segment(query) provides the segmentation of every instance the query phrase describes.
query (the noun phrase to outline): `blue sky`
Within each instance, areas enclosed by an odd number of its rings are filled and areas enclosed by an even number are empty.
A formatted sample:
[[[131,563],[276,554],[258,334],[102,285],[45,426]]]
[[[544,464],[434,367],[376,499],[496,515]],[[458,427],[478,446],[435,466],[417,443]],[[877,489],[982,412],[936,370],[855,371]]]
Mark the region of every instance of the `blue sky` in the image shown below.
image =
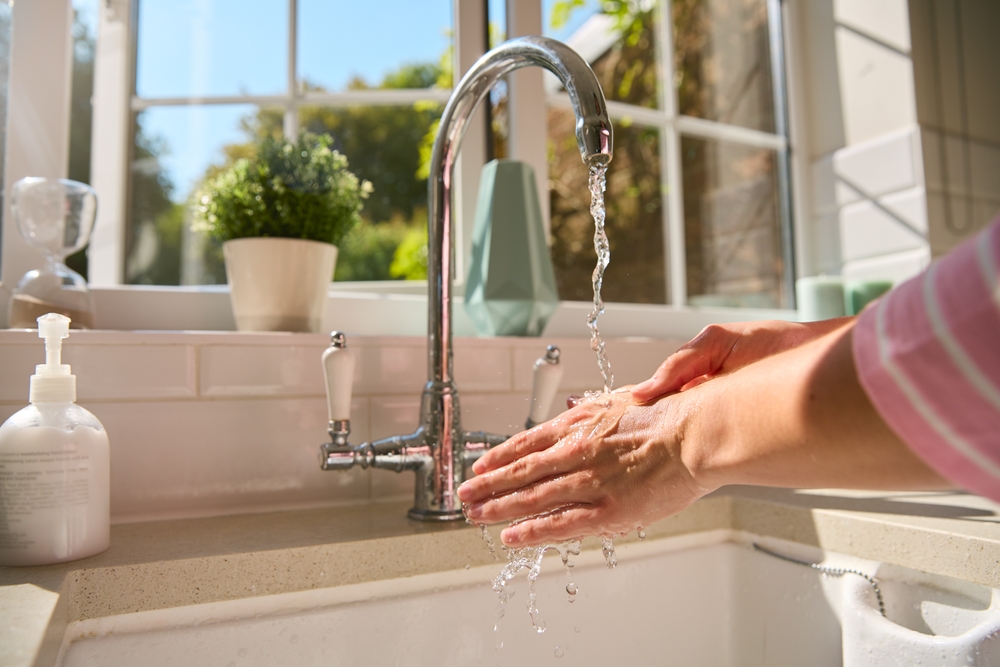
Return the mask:
[[[222,95],[282,95],[287,89],[288,0],[139,0],[136,94],[142,97],[176,97]],[[452,24],[451,0],[298,0],[298,78],[331,90],[342,90],[354,75],[374,84],[405,63],[436,61],[449,45]],[[256,110],[250,105],[215,105],[198,107],[154,107],[141,114],[143,131],[162,140],[167,150],[160,161],[175,185],[174,199],[182,202],[210,163],[222,160],[221,146],[243,140],[238,121]],[[588,0],[587,6],[574,12],[569,23],[556,32],[547,23],[555,0],[543,0],[546,35],[564,39],[601,6],[597,0]],[[97,0],[73,0],[82,17],[96,32]],[[504,1],[491,0],[489,10],[491,21],[503,24]]]

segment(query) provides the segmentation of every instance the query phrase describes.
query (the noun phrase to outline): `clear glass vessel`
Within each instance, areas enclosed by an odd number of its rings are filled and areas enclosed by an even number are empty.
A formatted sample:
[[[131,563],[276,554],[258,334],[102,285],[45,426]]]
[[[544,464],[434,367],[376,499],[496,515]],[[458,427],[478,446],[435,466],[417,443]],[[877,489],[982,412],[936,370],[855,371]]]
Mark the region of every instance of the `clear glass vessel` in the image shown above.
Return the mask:
[[[22,237],[31,245],[45,254],[46,259],[44,268],[30,271],[23,276],[13,291],[9,309],[8,326],[12,328],[37,328],[37,317],[47,313],[58,313],[71,318],[71,328],[84,329],[93,328],[93,300],[85,278],[65,265],[65,258],[87,245],[95,220],[97,201],[95,190],[85,184],[68,180],[30,177],[17,181],[12,188],[12,211]]]

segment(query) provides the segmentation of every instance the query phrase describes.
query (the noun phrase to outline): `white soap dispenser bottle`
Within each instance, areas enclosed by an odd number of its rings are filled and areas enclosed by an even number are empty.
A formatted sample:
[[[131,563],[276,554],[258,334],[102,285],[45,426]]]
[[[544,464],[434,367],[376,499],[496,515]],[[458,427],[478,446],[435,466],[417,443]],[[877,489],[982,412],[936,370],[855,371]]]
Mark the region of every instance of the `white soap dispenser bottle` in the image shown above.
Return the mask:
[[[110,542],[110,450],[106,431],[94,415],[76,404],[76,378],[61,361],[62,339],[68,338],[70,319],[62,315],[51,313],[38,318],[39,336],[45,340],[46,363],[38,365],[30,381],[29,406],[12,415],[0,428],[0,565],[15,566],[48,564],[69,561],[97,554],[107,549]]]

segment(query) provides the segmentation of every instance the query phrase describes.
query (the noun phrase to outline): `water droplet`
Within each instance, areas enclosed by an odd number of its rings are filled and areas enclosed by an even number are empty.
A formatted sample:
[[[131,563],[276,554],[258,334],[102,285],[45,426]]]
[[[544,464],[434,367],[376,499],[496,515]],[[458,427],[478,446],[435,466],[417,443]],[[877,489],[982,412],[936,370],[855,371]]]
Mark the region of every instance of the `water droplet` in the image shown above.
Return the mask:
[[[243,647],[245,648],[240,648],[237,652],[238,656],[242,658],[247,656],[249,651],[248,648]]]
[[[645,540],[647,536],[646,533],[642,527],[640,526],[637,533],[640,540]]]
[[[613,536],[606,534],[601,536],[602,544],[602,550],[605,557],[608,568],[614,569],[617,564],[617,558],[615,551],[613,540]]]
[[[557,646],[555,649],[554,654],[556,658],[560,658],[563,657],[565,653],[562,647]]]
[[[574,628],[574,632],[577,633],[579,633],[581,630],[579,626],[575,626]]]
[[[577,586],[573,582],[567,583],[566,589],[567,593],[571,596],[575,596],[577,594],[578,590]],[[571,597],[569,601],[572,602],[575,600]]]

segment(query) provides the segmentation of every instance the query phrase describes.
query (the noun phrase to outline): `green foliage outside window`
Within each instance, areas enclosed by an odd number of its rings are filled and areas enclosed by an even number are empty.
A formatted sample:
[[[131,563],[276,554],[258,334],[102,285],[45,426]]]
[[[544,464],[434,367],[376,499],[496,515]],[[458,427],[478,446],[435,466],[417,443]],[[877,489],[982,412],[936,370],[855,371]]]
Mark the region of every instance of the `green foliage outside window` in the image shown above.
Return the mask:
[[[195,196],[194,228],[222,241],[251,237],[296,238],[338,244],[359,221],[364,202],[372,190],[371,183],[360,179],[348,170],[347,157],[330,148],[333,140],[330,136],[304,133],[295,142],[266,137],[256,146],[251,156],[239,159],[228,168],[208,179]]]

